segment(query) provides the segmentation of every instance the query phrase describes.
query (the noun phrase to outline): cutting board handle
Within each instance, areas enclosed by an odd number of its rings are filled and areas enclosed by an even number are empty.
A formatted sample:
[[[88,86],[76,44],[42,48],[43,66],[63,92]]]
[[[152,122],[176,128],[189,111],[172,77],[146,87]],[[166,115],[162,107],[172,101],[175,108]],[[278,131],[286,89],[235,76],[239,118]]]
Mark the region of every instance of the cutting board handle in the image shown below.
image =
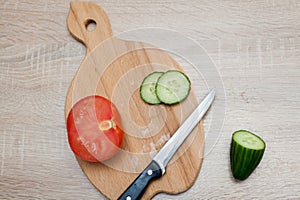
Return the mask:
[[[71,2],[70,6],[70,10],[68,15],[67,22],[68,29],[72,36],[84,44],[87,48],[87,52],[89,52],[93,49],[99,44],[103,41],[113,36],[109,20],[104,10],[97,5],[93,3],[89,2]],[[91,30],[90,31],[90,26],[95,29]]]

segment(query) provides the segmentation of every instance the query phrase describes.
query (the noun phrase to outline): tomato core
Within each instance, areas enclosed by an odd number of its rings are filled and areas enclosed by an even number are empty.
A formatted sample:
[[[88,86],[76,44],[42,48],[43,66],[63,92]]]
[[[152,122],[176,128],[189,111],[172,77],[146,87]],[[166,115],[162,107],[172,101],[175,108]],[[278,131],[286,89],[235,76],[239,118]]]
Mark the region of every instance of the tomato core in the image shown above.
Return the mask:
[[[112,128],[115,129],[116,127],[116,125],[114,121],[112,120],[103,120],[105,121],[101,121],[99,124],[99,129],[102,131],[106,131]]]

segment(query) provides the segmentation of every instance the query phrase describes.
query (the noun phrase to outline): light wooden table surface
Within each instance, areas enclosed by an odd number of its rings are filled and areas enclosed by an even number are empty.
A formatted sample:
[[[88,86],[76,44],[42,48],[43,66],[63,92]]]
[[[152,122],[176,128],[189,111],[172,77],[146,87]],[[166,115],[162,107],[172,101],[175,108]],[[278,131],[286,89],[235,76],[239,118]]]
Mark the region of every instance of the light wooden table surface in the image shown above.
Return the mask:
[[[143,1],[123,0],[94,1],[103,8],[109,16],[114,34],[138,28],[156,27],[175,31],[199,43],[206,51],[214,63],[224,84],[225,100],[224,122],[214,147],[207,151],[199,176],[191,189],[179,195],[158,194],[154,199],[300,199],[300,32],[300,1],[294,0],[238,1],[218,1],[214,0],[206,1],[166,0]],[[71,37],[66,27],[66,19],[69,8],[69,1],[50,0],[52,1],[0,0],[0,7],[0,124],[0,199],[105,199],[90,183],[82,172],[69,148],[67,141],[64,116],[64,102],[70,82],[85,55],[85,48]],[[239,129],[247,129],[255,132],[265,139],[267,147],[263,160],[257,169],[246,181],[236,182],[231,177],[229,161],[229,150],[231,133]],[[185,48],[185,44],[179,44],[178,48]]]

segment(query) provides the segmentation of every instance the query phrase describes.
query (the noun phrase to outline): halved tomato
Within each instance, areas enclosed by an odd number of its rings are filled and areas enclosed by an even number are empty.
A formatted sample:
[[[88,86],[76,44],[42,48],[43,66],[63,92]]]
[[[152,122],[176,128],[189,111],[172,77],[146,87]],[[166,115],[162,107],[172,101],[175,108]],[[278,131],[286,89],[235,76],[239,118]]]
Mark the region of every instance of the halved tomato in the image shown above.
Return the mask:
[[[73,152],[81,159],[92,162],[100,162],[109,159],[115,154],[116,154],[122,143],[123,139],[123,132],[121,126],[121,120],[120,115],[116,107],[107,99],[101,96],[94,95],[86,97],[77,102],[71,109],[68,115],[66,123],[67,123],[68,141]]]

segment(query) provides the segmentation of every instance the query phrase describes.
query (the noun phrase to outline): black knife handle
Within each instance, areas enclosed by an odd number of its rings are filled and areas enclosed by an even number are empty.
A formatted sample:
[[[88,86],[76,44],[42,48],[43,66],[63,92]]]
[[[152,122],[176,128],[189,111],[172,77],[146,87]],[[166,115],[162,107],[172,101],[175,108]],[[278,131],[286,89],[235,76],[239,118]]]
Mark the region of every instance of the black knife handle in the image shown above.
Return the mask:
[[[151,181],[162,176],[162,170],[159,166],[155,161],[152,161],[144,170],[133,182],[121,195],[118,199],[119,200],[135,200],[140,199],[145,191],[145,190]]]

